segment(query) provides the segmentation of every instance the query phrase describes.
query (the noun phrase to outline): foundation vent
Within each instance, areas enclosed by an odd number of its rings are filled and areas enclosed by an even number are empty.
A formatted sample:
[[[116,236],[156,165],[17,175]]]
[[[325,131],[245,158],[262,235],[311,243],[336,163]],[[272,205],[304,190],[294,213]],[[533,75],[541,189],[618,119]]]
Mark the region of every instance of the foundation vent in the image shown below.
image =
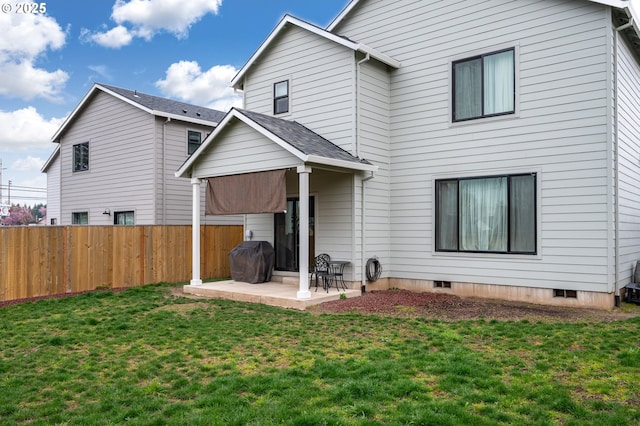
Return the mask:
[[[554,289],[553,292],[553,297],[573,298],[577,298],[577,291],[575,290],[558,289]]]
[[[449,281],[434,281],[434,288],[451,288],[451,282]]]

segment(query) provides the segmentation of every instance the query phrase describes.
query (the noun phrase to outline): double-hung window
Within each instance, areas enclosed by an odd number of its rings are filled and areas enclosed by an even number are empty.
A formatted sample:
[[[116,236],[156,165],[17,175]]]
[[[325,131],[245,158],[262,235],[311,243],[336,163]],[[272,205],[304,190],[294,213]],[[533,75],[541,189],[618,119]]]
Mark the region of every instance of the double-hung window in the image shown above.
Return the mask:
[[[501,51],[456,61],[452,63],[453,97],[453,122],[515,113],[515,49],[509,49]]]
[[[85,171],[89,169],[89,142],[73,145],[73,171],[76,172],[81,171]]]
[[[188,133],[187,147],[188,155],[192,154],[197,150],[201,143],[201,133],[196,131],[189,130]]]
[[[536,173],[528,174],[508,175],[474,178],[446,179],[436,181],[436,251],[503,253],[520,254],[536,254]]]
[[[274,84],[274,115],[279,114],[285,113],[289,111],[289,81],[282,81]]]

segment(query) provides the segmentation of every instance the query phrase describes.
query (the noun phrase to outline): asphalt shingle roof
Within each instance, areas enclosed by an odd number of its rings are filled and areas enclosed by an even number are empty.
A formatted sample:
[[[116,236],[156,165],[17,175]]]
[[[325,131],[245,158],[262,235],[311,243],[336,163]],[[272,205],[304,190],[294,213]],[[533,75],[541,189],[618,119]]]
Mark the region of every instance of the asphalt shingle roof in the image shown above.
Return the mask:
[[[236,109],[241,113],[298,150],[307,155],[313,155],[333,159],[363,164],[372,164],[367,161],[354,156],[348,152],[299,123],[295,121],[290,121],[242,109]]]
[[[220,111],[173,100],[146,94],[136,91],[98,83],[99,86],[103,87],[144,107],[159,112],[163,112],[188,118],[204,120],[219,123],[225,115],[225,112]]]

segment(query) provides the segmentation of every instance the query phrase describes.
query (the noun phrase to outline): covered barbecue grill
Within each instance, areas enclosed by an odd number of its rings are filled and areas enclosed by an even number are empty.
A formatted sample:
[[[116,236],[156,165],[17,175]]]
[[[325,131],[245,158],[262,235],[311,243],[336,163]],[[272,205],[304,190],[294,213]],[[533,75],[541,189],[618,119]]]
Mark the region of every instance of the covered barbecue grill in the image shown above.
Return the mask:
[[[229,256],[232,280],[256,284],[270,281],[275,262],[275,251],[269,242],[265,241],[244,241],[234,248],[233,248]]]

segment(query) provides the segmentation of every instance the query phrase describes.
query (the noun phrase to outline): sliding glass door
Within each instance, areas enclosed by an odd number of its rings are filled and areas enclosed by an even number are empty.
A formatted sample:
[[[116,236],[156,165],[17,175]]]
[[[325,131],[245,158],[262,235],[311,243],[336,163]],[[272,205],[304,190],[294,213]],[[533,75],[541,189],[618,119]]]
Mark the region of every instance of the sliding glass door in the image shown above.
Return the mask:
[[[299,198],[287,198],[287,209],[285,213],[278,213],[274,214],[274,226],[275,232],[274,243],[276,256],[275,265],[275,269],[281,271],[299,271],[299,246],[300,242],[299,227],[300,214],[299,207]],[[309,197],[309,266],[313,265],[315,241],[314,239],[315,231],[315,206],[314,197]]]

